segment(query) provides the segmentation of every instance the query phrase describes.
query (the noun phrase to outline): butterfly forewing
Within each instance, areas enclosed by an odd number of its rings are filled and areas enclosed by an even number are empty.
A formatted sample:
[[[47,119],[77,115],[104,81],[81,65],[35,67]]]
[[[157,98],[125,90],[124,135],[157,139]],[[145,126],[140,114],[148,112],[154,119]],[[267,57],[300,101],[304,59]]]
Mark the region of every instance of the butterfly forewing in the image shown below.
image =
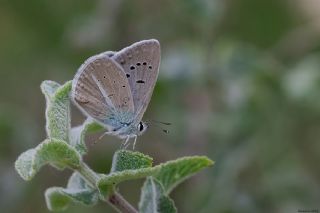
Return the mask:
[[[160,45],[157,40],[151,39],[153,40],[146,40],[138,42],[116,53],[112,58],[119,63],[122,67],[128,80],[131,90],[135,110],[136,118],[139,122],[140,121],[144,113],[151,98],[152,94],[157,78],[159,70],[160,56]]]
[[[72,100],[78,105],[82,111],[107,126],[109,125],[108,119],[110,119],[115,116],[120,112],[134,112],[134,106],[129,84],[125,74],[121,67],[112,59],[105,54],[99,54],[101,55],[94,56],[88,59],[79,69],[73,81],[72,90]]]

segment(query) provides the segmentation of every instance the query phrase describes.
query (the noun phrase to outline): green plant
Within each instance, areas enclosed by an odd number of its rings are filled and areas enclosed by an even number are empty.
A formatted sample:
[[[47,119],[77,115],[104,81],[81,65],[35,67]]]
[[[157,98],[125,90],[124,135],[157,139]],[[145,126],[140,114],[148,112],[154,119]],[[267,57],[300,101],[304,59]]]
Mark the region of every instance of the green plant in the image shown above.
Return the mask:
[[[147,178],[142,188],[141,196],[139,204],[139,212],[145,213],[162,212],[168,213],[177,212],[173,200],[169,198],[169,194],[175,186],[187,178],[204,168],[213,164],[211,160],[203,156],[184,157],[158,165],[152,166],[152,158],[141,153],[125,150],[119,150],[114,153],[112,164],[112,168],[109,174],[100,174],[96,173],[88,167],[82,159],[82,155],[87,154],[87,149],[84,141],[84,137],[86,133],[98,131],[103,129],[100,125],[88,118],[82,125],[71,128],[70,123],[70,102],[69,95],[71,88],[71,81],[61,85],[52,81],[44,81],[41,85],[41,89],[47,100],[46,117],[47,124],[46,129],[48,138],[42,142],[35,148],[27,150],[19,156],[15,163],[15,167],[20,176],[25,180],[31,180],[43,165],[49,164],[60,170],[67,168],[74,170],[74,173],[70,177],[66,188],[60,187],[52,187],[46,190],[45,195],[47,206],[51,211],[60,211],[64,210],[72,203],[78,203],[86,205],[94,205],[100,200],[107,202],[120,212],[137,212],[137,210],[122,197],[117,191],[117,185],[123,181],[140,178]]]

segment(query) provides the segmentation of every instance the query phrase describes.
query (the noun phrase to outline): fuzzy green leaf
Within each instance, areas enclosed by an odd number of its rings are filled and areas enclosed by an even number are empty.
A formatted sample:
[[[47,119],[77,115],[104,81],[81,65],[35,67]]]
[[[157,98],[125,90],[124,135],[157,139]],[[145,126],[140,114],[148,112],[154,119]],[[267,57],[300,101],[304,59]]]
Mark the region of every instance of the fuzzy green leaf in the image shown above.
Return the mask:
[[[213,164],[211,160],[206,157],[202,156],[195,156],[191,157],[186,157],[171,161],[158,165],[154,167],[150,167],[137,169],[130,169],[124,170],[117,172],[112,172],[107,175],[101,175],[97,185],[101,194],[105,196],[118,184],[121,182],[129,180],[143,178],[149,176],[153,176],[159,180],[163,184],[165,191],[167,194],[176,186],[181,182],[192,175],[204,168]]]
[[[93,189],[88,186],[83,178],[76,172],[70,177],[68,183],[67,188],[57,187],[52,187],[46,190],[45,195],[47,206],[49,210],[54,211],[62,211],[68,208],[71,203],[79,203],[85,205],[91,205],[89,206],[95,205],[98,201],[99,197],[97,191]]]
[[[142,213],[173,213],[177,212],[177,210],[172,199],[169,198],[166,194],[161,183],[154,178],[152,177],[148,177],[144,184],[142,188],[141,196],[139,204],[139,212]]]
[[[48,189],[47,189],[45,193],[45,197],[47,206],[48,209],[52,211],[65,211],[72,201],[72,198],[71,198],[63,193],[63,188],[57,187],[53,187]]]
[[[100,175],[100,178],[97,183],[98,188],[100,192],[103,196],[107,196],[113,189],[116,185],[123,181],[137,179],[146,177],[151,175],[154,173],[154,169],[155,167],[151,168],[147,168],[132,170],[123,170],[125,171],[111,173],[107,175]]]
[[[78,168],[80,164],[81,158],[77,151],[72,147],[63,141],[54,139],[48,139],[43,142],[39,144],[36,148],[30,149],[23,153],[19,156],[15,163],[15,167],[20,176],[25,180],[31,180],[35,174],[39,171],[42,166],[46,164],[50,164],[58,168],[62,169],[66,167],[69,167],[74,169]]]
[[[72,128],[70,132],[70,144],[77,149],[79,153],[84,154],[87,152],[87,148],[85,142],[85,136],[87,133],[101,131],[99,130],[103,130],[103,127],[99,124],[92,120],[93,119],[88,118],[82,125],[75,127]]]
[[[69,95],[71,88],[71,81],[68,82],[61,86],[57,83],[52,81],[44,81],[41,85],[41,89],[46,98],[47,105],[46,110],[46,130],[49,138],[54,138],[66,141],[69,141],[70,117],[70,104]]]
[[[159,165],[160,169],[159,169],[152,175],[158,180],[159,180],[164,187],[166,193],[169,194],[171,190],[175,187],[180,183],[189,177],[206,167],[213,165],[214,162],[212,161],[208,158],[204,156],[194,156],[190,157],[184,157],[173,161],[169,161],[163,164]]]
[[[70,177],[68,181],[67,188],[70,189],[91,189],[91,188],[82,177],[78,172],[74,172]]]
[[[151,169],[152,163],[152,158],[148,156],[138,152],[134,152],[125,150],[119,150],[114,154],[111,171],[110,175],[101,175],[101,177],[97,184],[99,189],[100,193],[106,196],[113,188],[117,184],[123,181],[133,179],[142,178],[152,174],[153,170]]]
[[[42,92],[45,96],[45,97],[50,99],[51,100],[54,96],[54,95],[57,90],[61,85],[56,82],[48,80],[42,82],[40,87]]]
[[[151,167],[153,159],[149,156],[143,154],[139,152],[135,152],[126,150],[119,150],[114,154],[113,158],[111,172],[118,172],[126,170],[133,170],[138,169]]]

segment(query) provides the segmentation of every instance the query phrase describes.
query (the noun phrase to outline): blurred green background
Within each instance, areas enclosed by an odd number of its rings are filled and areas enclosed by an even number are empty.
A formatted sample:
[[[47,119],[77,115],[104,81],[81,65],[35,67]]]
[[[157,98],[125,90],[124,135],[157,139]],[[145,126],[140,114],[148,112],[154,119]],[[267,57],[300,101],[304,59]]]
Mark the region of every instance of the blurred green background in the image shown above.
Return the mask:
[[[98,0],[85,1],[81,0],[58,1],[48,0],[1,0],[0,5],[0,212],[25,212],[29,213],[48,212],[43,194],[46,188],[53,186],[65,186],[71,171],[59,172],[47,166],[30,182],[23,181],[14,170],[14,161],[20,153],[35,146],[45,138],[45,100],[39,88],[41,82],[48,79],[62,83],[72,79],[78,67],[90,56],[108,50],[118,50],[142,39],[157,38],[162,45],[162,59],[159,78],[148,110],[144,117],[173,123],[167,136],[155,127],[138,139],[137,150],[153,156],[156,163],[162,162],[186,155],[207,155],[216,162],[215,166],[207,169],[181,185],[171,194],[181,213],[241,212],[297,212],[301,210],[320,209],[320,17],[320,0],[271,0],[267,1],[247,0],[166,0],[162,1]],[[122,142],[116,138],[108,136],[95,145],[98,134],[87,138],[89,153],[85,159],[92,168],[99,172],[109,172],[112,155]],[[138,202],[142,181],[133,181],[120,185],[120,192],[134,204]],[[93,207],[73,206],[65,212],[115,212],[103,203]],[[73,125],[81,123],[84,118],[77,109],[73,108]]]

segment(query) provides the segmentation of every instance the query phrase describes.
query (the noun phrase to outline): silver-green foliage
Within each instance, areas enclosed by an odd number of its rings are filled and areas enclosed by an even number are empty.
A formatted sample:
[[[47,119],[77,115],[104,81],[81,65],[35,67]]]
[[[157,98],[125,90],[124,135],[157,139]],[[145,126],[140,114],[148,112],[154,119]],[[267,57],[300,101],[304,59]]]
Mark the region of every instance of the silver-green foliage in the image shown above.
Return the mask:
[[[49,138],[54,138],[66,141],[68,141],[69,137],[70,121],[70,105],[69,92],[71,88],[71,81],[68,82],[61,86],[57,83],[52,81],[44,81],[41,85],[41,89],[46,98],[46,102],[47,106],[46,111],[46,130]]]
[[[145,182],[142,188],[140,201],[139,206],[139,212],[142,213],[173,213],[177,211],[174,204],[173,200],[169,198],[166,194],[164,189],[162,185],[159,181],[152,177],[148,177]]]
[[[141,197],[139,204],[140,213],[168,213],[177,212],[173,201],[169,197],[169,193],[182,181],[204,168],[214,164],[211,160],[203,156],[194,156],[181,158],[154,166],[152,164],[153,160],[151,157],[138,152],[123,150],[116,151],[113,157],[112,166],[111,170],[109,174],[98,174],[94,173],[94,178],[88,179],[84,171],[85,164],[82,160],[82,155],[87,153],[87,149],[85,143],[85,134],[97,131],[104,129],[89,117],[82,125],[71,128],[70,123],[70,100],[69,96],[71,89],[71,81],[61,85],[52,81],[44,81],[41,85],[41,89],[45,96],[47,105],[46,110],[46,124],[47,138],[36,147],[23,152],[18,158],[15,163],[15,167],[20,176],[26,180],[31,180],[41,167],[47,164],[51,165],[59,169],[69,168],[75,171],[69,180],[66,188],[60,187],[52,187],[46,190],[45,195],[48,209],[54,211],[60,211],[64,210],[72,203],[79,203],[85,205],[93,205],[97,203],[99,199],[106,200],[108,196],[115,192],[118,184],[124,181],[141,178],[147,178],[145,183],[142,188]]]
[[[66,188],[58,187],[52,187],[47,189],[45,193],[46,202],[49,210],[55,211],[59,211],[64,210],[72,203],[79,203],[85,205],[94,205],[98,202],[99,196],[97,190],[89,186],[85,181],[80,175],[80,174],[75,171],[69,179],[68,184]]]
[[[80,157],[79,153],[75,149],[64,142],[60,140],[52,139],[48,139],[43,142],[39,144],[36,148],[30,149],[21,154],[18,158],[15,163],[15,167],[17,171],[22,178],[26,180],[31,180],[33,177],[39,170],[42,166],[46,164],[50,164],[60,169],[67,167],[74,169],[77,169],[80,165]]]
[[[133,165],[128,165],[128,169],[124,169],[120,171],[112,172],[107,175],[101,175],[101,177],[97,184],[99,189],[101,193],[106,195],[110,192],[109,189],[121,182],[129,180],[143,178],[143,177],[152,176],[156,178],[164,187],[165,193],[169,194],[168,193],[183,180],[199,171],[204,168],[212,165],[213,163],[211,160],[204,156],[191,156],[170,161],[151,167],[152,166],[146,167],[144,163],[141,168],[131,169]],[[130,159],[139,157],[145,159],[152,159],[151,157],[143,155],[142,153],[121,150],[116,152],[116,156],[120,156],[119,151],[122,155],[126,155],[126,159]],[[113,159],[113,166],[116,161],[120,159]],[[191,165],[188,167],[184,166],[187,164]],[[131,155],[137,155],[134,157]]]
[[[82,125],[71,128],[70,132],[69,143],[79,151],[80,154],[86,154],[87,150],[87,148],[85,142],[85,137],[86,133],[95,132],[103,129],[100,125],[92,120],[93,119],[88,118]]]

